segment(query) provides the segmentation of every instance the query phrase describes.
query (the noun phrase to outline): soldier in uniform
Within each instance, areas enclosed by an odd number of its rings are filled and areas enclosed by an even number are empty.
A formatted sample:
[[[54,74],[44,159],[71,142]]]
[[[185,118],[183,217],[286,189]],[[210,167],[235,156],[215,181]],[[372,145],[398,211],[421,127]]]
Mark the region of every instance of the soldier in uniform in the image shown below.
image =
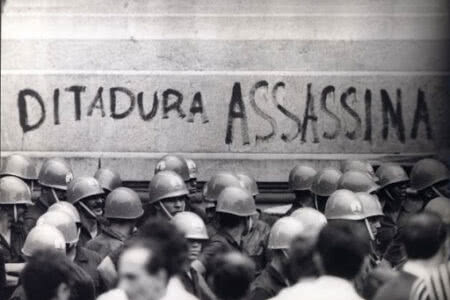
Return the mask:
[[[217,232],[210,239],[205,246],[199,258],[200,263],[200,268],[203,267],[208,271],[215,267],[211,265],[214,256],[223,253],[230,251],[236,251],[245,253],[243,247],[243,239],[250,229],[251,216],[256,214],[256,207],[255,202],[251,194],[243,188],[235,187],[226,187],[220,194],[217,200],[216,214],[219,226]],[[202,273],[206,270],[197,269]]]
[[[117,188],[122,186],[122,181],[119,173],[115,171],[108,168],[101,168],[96,171],[94,178],[98,181],[100,185],[103,189],[105,193],[105,197],[112,191]]]
[[[32,205],[31,198],[31,193],[26,183],[17,177],[9,176],[0,177],[0,251],[5,263],[6,283],[8,287],[5,293],[9,295],[12,291],[12,289],[18,282],[18,276],[23,267],[23,259],[21,256],[21,249],[24,243],[26,236],[23,226],[24,214],[28,206]]]
[[[254,281],[251,287],[251,291],[249,299],[254,300],[261,300],[268,299],[277,295],[280,290],[290,285],[289,276],[289,255],[288,250],[294,238],[303,234],[305,230],[303,224],[293,217],[288,216],[281,218],[275,222],[270,232],[268,248],[272,250],[272,259],[259,276]]]
[[[100,255],[102,259],[112,252],[121,247],[124,243],[132,234],[136,229],[137,220],[142,216],[144,212],[142,206],[141,200],[136,192],[126,187],[120,187],[115,189],[107,196],[105,201],[104,216],[108,221],[109,225],[102,228],[102,232],[98,236],[91,240],[86,244],[86,248],[91,250]]]
[[[80,214],[81,221],[81,225],[79,242],[80,246],[84,246],[88,241],[96,237],[100,232],[100,220],[103,214],[104,204],[104,192],[97,180],[92,177],[77,177],[69,184],[67,192],[67,201],[75,206]]]
[[[36,202],[34,206],[29,209],[26,213],[24,222],[25,230],[28,233],[35,225],[38,218],[47,211],[48,207],[54,203],[65,200],[66,196],[67,186],[73,178],[72,169],[66,161],[58,158],[51,158],[44,162],[40,170],[38,178],[38,182],[41,187],[41,193],[39,198]]]
[[[174,216],[172,223],[182,232],[183,232],[188,243],[188,263],[185,267],[184,271],[181,275],[181,280],[186,290],[200,299],[214,299],[214,296],[208,286],[202,275],[198,273],[195,269],[191,267],[192,262],[198,259],[204,245],[208,238],[206,227],[202,219],[197,214],[190,212],[181,212]]]
[[[311,189],[312,184],[313,180],[317,173],[317,172],[313,167],[306,165],[298,165],[291,170],[289,176],[289,186],[290,190],[294,193],[295,199],[292,204],[291,208],[286,212],[286,215],[290,215],[292,212],[301,207],[310,207],[315,208],[314,199]]]

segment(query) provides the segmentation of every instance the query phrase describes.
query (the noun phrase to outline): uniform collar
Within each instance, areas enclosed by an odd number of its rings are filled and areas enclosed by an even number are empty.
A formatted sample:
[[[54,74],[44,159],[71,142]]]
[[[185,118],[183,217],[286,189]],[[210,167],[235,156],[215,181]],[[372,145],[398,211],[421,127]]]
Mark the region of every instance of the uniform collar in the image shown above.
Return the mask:
[[[288,285],[287,279],[283,277],[272,265],[268,265],[267,270],[268,274],[279,284],[282,286],[287,287]]]
[[[76,255],[74,260],[78,262],[86,262],[88,261],[88,257],[87,257],[85,252],[83,248],[81,246],[77,245],[76,248]]]
[[[103,226],[102,231],[104,234],[109,236],[122,242],[124,242],[127,238],[127,237],[115,231],[108,227],[104,227]]]
[[[217,232],[221,235],[232,245],[238,249],[242,249],[242,248],[241,244],[234,239],[229,233],[224,230],[221,229]]]

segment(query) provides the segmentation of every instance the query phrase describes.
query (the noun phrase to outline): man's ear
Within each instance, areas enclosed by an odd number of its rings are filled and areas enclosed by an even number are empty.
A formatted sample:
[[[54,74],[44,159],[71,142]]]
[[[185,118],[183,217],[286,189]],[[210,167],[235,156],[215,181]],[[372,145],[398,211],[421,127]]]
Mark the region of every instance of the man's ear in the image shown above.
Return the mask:
[[[167,284],[169,280],[169,278],[166,270],[165,270],[161,268],[158,272],[155,273],[155,275],[160,281],[165,283]]]
[[[65,283],[62,283],[57,287],[56,291],[55,300],[68,300],[70,297],[71,291],[69,286]]]

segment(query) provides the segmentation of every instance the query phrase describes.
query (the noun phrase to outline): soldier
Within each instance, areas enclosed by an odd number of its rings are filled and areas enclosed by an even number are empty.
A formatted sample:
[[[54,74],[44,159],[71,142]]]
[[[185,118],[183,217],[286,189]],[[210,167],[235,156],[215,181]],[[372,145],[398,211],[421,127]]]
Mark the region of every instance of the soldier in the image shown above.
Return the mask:
[[[104,212],[104,217],[109,221],[109,226],[104,226],[100,235],[91,240],[86,244],[86,248],[91,250],[100,255],[102,259],[112,252],[121,247],[124,243],[132,234],[136,228],[137,220],[142,216],[144,212],[140,198],[136,192],[126,187],[120,187],[113,190],[106,198]]]
[[[81,226],[79,243],[82,247],[90,240],[96,237],[100,232],[100,223],[99,219],[103,216],[104,202],[103,198],[104,196],[104,192],[96,179],[92,177],[78,177],[70,182],[67,192],[67,201],[75,206],[80,213],[81,221]]]
[[[103,189],[105,193],[105,197],[112,191],[117,188],[122,186],[122,181],[120,175],[120,174],[115,171],[108,168],[101,168],[96,171],[94,178],[98,181],[100,185]]]
[[[276,221],[270,232],[268,248],[272,250],[272,259],[259,276],[254,281],[251,287],[251,291],[249,299],[256,300],[261,300],[268,299],[277,295],[280,290],[290,285],[289,276],[289,255],[288,250],[294,238],[305,233],[305,228],[297,219],[287,216],[289,217],[283,217]]]
[[[220,172],[213,175],[210,179],[204,186],[203,191],[204,205],[204,209],[206,214],[206,218],[205,222],[207,227],[208,233],[210,237],[216,233],[218,225],[215,216],[217,201],[218,197],[223,190],[227,187],[236,187],[243,188],[241,181],[233,174],[229,172]]]
[[[38,182],[41,187],[41,193],[39,198],[33,207],[30,207],[26,213],[24,224],[26,232],[29,232],[34,226],[38,218],[47,211],[48,207],[54,203],[65,200],[66,196],[67,186],[73,178],[73,174],[71,168],[67,162],[58,158],[53,158],[45,161],[40,170],[38,178]]]
[[[55,203],[48,208],[47,212],[56,211],[62,211],[66,213],[71,216],[74,220],[77,227],[78,233],[81,229],[81,220],[80,215],[77,209],[70,203],[66,201],[63,201]]]
[[[449,183],[450,179],[450,173],[448,167],[438,160],[432,159],[422,159],[415,164],[411,172],[411,189],[417,192],[422,201],[422,205],[421,209],[432,199],[439,196],[450,197]]]
[[[98,292],[102,289],[99,275],[97,271],[97,266],[101,263],[101,258],[98,254],[79,245],[79,237],[77,228],[75,223],[75,219],[70,215],[62,211],[52,211],[46,213],[39,218],[37,222],[37,226],[48,225],[55,227],[57,229],[63,234],[66,244],[65,248],[67,257],[79,266],[92,278],[97,292]]]
[[[216,214],[218,219],[218,229],[217,233],[213,235],[205,246],[199,259],[201,266],[197,269],[202,273],[206,270],[201,268],[202,266],[209,271],[215,267],[211,264],[214,256],[223,253],[230,251],[235,251],[244,252],[242,246],[243,238],[248,232],[250,228],[251,216],[256,214],[256,207],[254,199],[248,191],[242,188],[236,187],[226,187],[220,194],[217,200]]]
[[[29,186],[31,193],[33,193],[34,183],[37,179],[37,172],[35,163],[28,157],[20,154],[12,154],[5,158],[5,159],[0,170],[0,178],[6,176],[13,176],[17,177],[25,182]]]
[[[198,273],[195,269],[191,267],[192,262],[198,259],[204,245],[204,243],[209,239],[207,232],[206,227],[202,219],[197,214],[190,212],[181,212],[174,216],[172,220],[173,224],[182,232],[183,232],[188,243],[188,263],[186,266],[184,271],[181,276],[181,280],[186,290],[200,299],[213,299],[214,297],[202,275]]]
[[[185,159],[186,162],[188,167],[189,173],[189,178],[187,186],[190,193],[190,194],[194,194],[198,192],[197,187],[197,177],[198,171],[196,163],[191,159]]]
[[[253,215],[252,218],[251,227],[248,233],[244,236],[243,243],[243,247],[246,251],[246,252],[255,263],[256,270],[256,274],[260,273],[267,263],[268,259],[267,244],[270,232],[270,226],[266,222],[262,220],[264,214],[257,210],[257,214]],[[256,203],[256,197],[259,193],[256,181],[251,176],[242,173],[237,175],[238,179],[240,180],[242,184],[252,195]]]
[[[239,252],[229,252],[217,256],[214,261],[215,268],[212,270],[211,279],[211,286],[218,299],[216,300],[240,300],[247,299],[247,295],[249,291],[250,285],[254,277],[254,265],[251,259]]]
[[[361,203],[363,211],[365,218],[364,220],[368,231],[370,236],[373,253],[376,254],[377,260],[379,260],[379,258],[383,253],[379,251],[378,231],[381,226],[381,220],[384,215],[382,209],[380,202],[376,196],[368,193],[359,192],[355,194]]]
[[[326,202],[328,198],[333,192],[337,190],[338,182],[342,174],[337,168],[328,167],[319,171],[314,178],[311,186],[311,190],[314,195],[315,208],[323,213],[325,208]]]
[[[344,173],[340,178],[338,182],[338,189],[344,189],[349,190],[355,193],[358,192],[375,193],[379,190],[380,186],[375,183],[368,173],[365,173],[358,171],[351,170]]]
[[[12,287],[18,284],[18,276],[23,267],[23,259],[21,256],[21,252],[26,236],[23,226],[24,214],[28,205],[33,205],[31,198],[31,192],[27,185],[19,178],[11,176],[5,176],[0,179],[0,251],[5,262],[6,282],[8,287],[6,293],[9,295],[12,291]]]
[[[312,238],[316,238],[323,227],[327,224],[327,220],[324,214],[315,209],[306,207],[307,208],[300,208],[294,211],[290,216],[302,223],[305,228],[304,233]]]
[[[152,179],[149,185],[149,201],[145,207],[148,211],[148,213],[154,217],[161,217],[170,220],[179,212],[185,211],[186,207],[186,202],[189,192],[182,178],[176,173],[172,171],[160,171]]]
[[[317,172],[313,167],[305,165],[298,165],[292,169],[289,175],[289,187],[291,191],[295,194],[295,199],[292,204],[291,208],[286,212],[286,215],[290,215],[293,211],[301,207],[310,207],[315,208],[314,199],[311,189],[312,184],[313,180],[317,173]]]

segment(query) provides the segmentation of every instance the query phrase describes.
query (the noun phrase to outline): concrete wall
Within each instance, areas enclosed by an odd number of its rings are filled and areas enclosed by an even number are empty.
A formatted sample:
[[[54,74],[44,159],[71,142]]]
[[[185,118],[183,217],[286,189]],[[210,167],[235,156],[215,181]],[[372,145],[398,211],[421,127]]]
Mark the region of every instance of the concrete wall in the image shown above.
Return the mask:
[[[369,159],[373,161],[396,160],[408,163],[422,156],[435,155],[445,158],[450,157],[449,104],[450,45],[448,1],[390,0],[309,1],[305,0],[194,1],[161,0],[149,1],[48,1],[15,0],[7,2],[2,19],[1,67],[1,143],[2,157],[12,152],[22,151],[39,159],[61,155],[71,161],[77,175],[94,173],[99,163],[119,169],[126,180],[149,180],[157,159],[167,152],[180,153],[197,160],[203,180],[219,169],[249,170],[261,181],[283,181],[296,161],[306,160],[319,166],[339,164],[339,160],[352,157]]]

